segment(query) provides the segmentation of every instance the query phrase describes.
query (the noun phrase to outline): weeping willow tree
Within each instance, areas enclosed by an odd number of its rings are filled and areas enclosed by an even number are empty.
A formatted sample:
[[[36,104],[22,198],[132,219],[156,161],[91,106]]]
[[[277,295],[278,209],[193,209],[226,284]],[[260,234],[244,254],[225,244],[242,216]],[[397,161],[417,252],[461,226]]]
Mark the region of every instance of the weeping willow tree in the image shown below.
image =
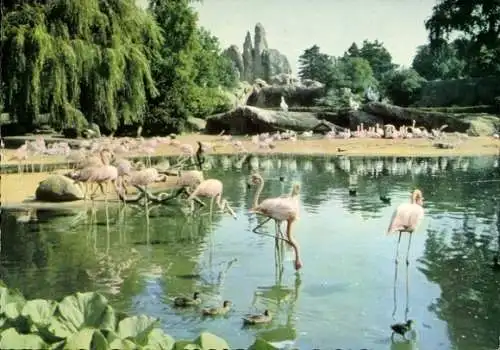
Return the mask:
[[[8,8],[2,19],[3,35],[2,79],[5,83],[5,109],[29,130],[36,122],[40,114],[50,114],[50,124],[58,128],[78,128],[87,122],[93,122],[110,131],[116,130],[118,126],[143,122],[147,98],[157,94],[150,68],[150,59],[158,55],[162,40],[161,30],[157,25],[153,17],[136,6],[134,0],[46,0],[38,2],[19,1],[19,5]]]

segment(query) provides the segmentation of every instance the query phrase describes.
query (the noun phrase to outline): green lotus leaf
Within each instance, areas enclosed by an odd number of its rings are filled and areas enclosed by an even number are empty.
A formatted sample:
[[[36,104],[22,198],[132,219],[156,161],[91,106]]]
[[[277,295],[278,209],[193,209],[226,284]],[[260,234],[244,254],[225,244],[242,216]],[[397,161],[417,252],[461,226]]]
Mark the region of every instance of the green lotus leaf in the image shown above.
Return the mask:
[[[108,342],[100,331],[100,330],[93,328],[84,328],[67,338],[65,344],[64,349],[77,349],[81,350],[94,349],[108,349],[109,347]]]
[[[219,350],[230,349],[229,345],[227,343],[224,339],[218,337],[208,332],[202,332],[198,338],[193,342],[194,344],[198,345],[201,350]]]
[[[84,328],[92,328],[115,331],[116,317],[113,308],[109,306],[106,298],[98,293],[88,292],[86,293],[78,293],[66,297],[59,303],[57,308],[60,320],[70,332],[75,333]]]
[[[47,347],[47,345],[44,341],[39,335],[35,334],[19,334],[15,328],[10,328],[5,330],[0,333],[0,349],[43,349]]]
[[[50,324],[58,304],[55,301],[39,299],[35,299],[26,302],[21,312],[21,315],[27,318],[34,324],[40,327],[48,326]]]
[[[265,340],[261,338],[257,338],[253,344],[247,349],[250,350],[277,350],[280,349],[276,347],[271,344]]]
[[[143,346],[147,344],[148,340],[148,336],[151,331],[157,326],[158,320],[154,318],[143,315],[139,316],[128,317],[120,321],[118,325],[117,333],[121,339],[130,339],[134,341],[138,344]]]

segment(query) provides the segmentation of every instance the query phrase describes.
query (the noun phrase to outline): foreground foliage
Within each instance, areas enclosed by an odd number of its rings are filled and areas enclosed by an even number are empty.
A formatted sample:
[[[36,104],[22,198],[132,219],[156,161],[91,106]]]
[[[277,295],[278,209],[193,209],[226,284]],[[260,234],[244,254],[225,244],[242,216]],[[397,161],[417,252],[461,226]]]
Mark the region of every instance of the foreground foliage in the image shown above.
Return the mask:
[[[118,349],[179,350],[183,349],[192,350],[221,350],[230,348],[226,341],[208,332],[204,332],[194,340],[180,340],[176,341],[159,327],[158,319],[143,315],[130,317],[113,309],[108,303],[107,299],[99,293],[90,292],[71,295],[64,298],[59,302],[51,300],[40,299],[26,300],[17,290],[10,290],[0,281],[0,349]],[[275,349],[272,345],[261,339],[257,339],[250,349]]]

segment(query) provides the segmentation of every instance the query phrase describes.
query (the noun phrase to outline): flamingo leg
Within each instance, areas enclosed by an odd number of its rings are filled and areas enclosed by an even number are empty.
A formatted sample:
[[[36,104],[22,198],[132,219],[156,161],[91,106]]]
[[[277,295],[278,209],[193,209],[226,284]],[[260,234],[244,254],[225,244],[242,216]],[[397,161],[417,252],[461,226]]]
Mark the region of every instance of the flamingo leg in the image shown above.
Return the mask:
[[[407,250],[406,263],[407,267],[409,264],[409,254],[410,248],[412,237],[412,233],[410,233],[409,236],[409,241]]]
[[[258,230],[258,229],[264,225],[273,218],[267,217],[269,218],[267,218],[261,223],[252,230],[255,233],[261,233],[256,231]]]
[[[289,244],[293,247],[295,254],[295,269],[298,270],[303,266],[302,261],[301,263],[299,248],[297,241],[295,239],[292,234],[292,227],[294,220],[295,219],[288,219],[287,222],[287,227],[286,234],[288,241]]]
[[[399,248],[402,232],[403,231],[399,231],[399,236],[397,244],[396,252],[395,263],[398,264],[398,260]]]

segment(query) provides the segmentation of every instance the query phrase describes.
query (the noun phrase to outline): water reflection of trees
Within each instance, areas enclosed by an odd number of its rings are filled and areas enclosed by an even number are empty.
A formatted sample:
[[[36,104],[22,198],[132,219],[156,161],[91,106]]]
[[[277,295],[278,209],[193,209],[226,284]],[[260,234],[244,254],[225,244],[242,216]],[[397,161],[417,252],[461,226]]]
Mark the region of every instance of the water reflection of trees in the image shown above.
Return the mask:
[[[493,255],[498,254],[500,241],[500,206],[497,206],[496,229],[477,232],[475,218],[472,214],[464,215],[462,227],[453,228],[450,232],[439,232],[429,229],[422,261],[423,266],[421,270],[429,280],[438,284],[441,289],[441,296],[433,303],[429,307],[438,317],[447,322],[451,341],[457,349],[482,349],[489,348],[493,349],[498,346],[500,311],[500,275],[488,266]]]
[[[1,230],[2,234],[0,256],[2,277],[9,286],[21,289],[26,296],[32,298],[58,298],[76,291],[96,290],[105,293],[121,307],[125,309],[129,309],[132,296],[139,294],[144,287],[144,277],[153,266],[173,267],[163,279],[167,280],[172,274],[193,275],[197,267],[197,261],[202,250],[202,244],[209,225],[203,217],[188,219],[172,212],[172,208],[158,208],[149,220],[150,245],[146,238],[146,219],[144,213],[131,206],[110,206],[108,216],[114,224],[107,224],[105,211],[98,208],[93,223],[92,214],[77,211],[68,213],[42,210],[31,210],[32,216],[19,221],[20,216],[27,217],[24,213],[2,210]],[[196,281],[187,279],[185,283],[175,284],[180,292],[191,292],[195,287]]]

